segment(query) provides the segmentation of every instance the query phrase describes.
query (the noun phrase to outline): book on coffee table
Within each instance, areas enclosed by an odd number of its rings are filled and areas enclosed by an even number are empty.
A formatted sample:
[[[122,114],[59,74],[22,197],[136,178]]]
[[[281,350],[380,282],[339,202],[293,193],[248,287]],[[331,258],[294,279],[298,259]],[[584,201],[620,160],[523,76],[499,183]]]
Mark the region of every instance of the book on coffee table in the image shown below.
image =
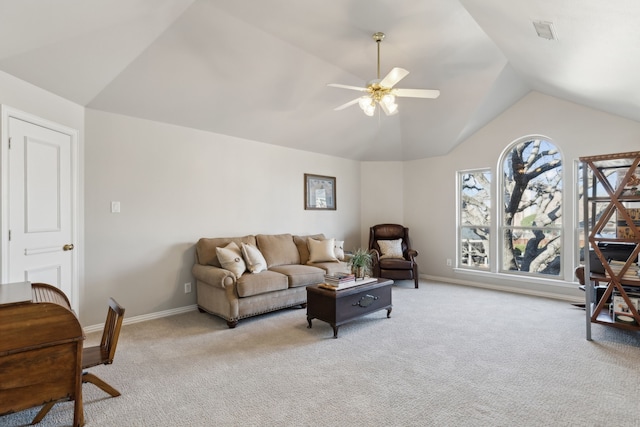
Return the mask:
[[[326,283],[327,282],[319,284],[319,286],[325,289],[327,289],[336,291],[346,289],[353,287],[358,286],[369,283],[374,282],[378,279],[376,278],[363,278],[365,279],[360,279],[347,282],[338,284]]]

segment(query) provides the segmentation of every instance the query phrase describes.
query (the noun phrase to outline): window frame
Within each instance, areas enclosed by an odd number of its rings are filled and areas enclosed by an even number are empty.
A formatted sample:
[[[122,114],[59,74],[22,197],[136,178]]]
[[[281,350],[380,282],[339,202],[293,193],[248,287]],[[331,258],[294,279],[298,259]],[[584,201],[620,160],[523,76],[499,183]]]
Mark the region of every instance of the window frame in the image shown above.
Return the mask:
[[[495,214],[494,191],[495,183],[494,174],[491,167],[484,167],[480,168],[468,169],[456,172],[456,251],[455,264],[457,268],[476,271],[487,272],[493,271],[494,269],[492,260],[494,259],[493,241],[492,237],[495,231]],[[462,222],[462,209],[463,195],[462,188],[463,176],[469,174],[475,174],[478,173],[488,173],[490,178],[488,191],[490,207],[489,208],[489,224],[480,224],[464,225]],[[489,234],[487,255],[488,261],[485,267],[480,265],[476,266],[463,263],[462,254],[463,246],[462,237],[464,228],[481,228],[488,229]]]
[[[495,268],[498,273],[508,275],[531,277],[543,279],[563,280],[567,262],[566,249],[566,227],[569,225],[566,220],[567,207],[566,202],[566,163],[562,151],[553,139],[543,135],[533,134],[518,138],[507,145],[498,158],[497,169],[497,177],[495,181],[497,197],[495,216],[497,221],[497,233],[495,237],[495,243],[497,247],[497,256],[495,260]],[[512,151],[519,145],[533,140],[543,140],[551,144],[558,154],[561,163],[560,182],[561,191],[560,196],[561,221],[560,225],[551,225],[531,227],[516,225],[507,226],[505,219],[505,201],[506,187],[504,165]],[[508,229],[517,230],[553,230],[559,233],[558,238],[560,242],[560,266],[557,274],[545,274],[535,272],[505,269],[504,261],[506,254],[502,238]]]

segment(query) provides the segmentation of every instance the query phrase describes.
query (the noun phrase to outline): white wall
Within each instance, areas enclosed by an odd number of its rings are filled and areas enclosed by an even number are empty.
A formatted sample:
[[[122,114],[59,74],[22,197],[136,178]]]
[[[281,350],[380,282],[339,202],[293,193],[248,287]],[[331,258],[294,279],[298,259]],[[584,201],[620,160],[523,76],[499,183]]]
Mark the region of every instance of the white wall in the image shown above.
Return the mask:
[[[361,198],[362,202],[361,215],[361,236],[360,247],[368,248],[369,230],[372,225],[386,223],[402,223],[404,219],[404,204],[403,197],[404,169],[403,162],[361,162]]]
[[[31,84],[0,71],[0,103],[42,118],[51,121],[79,130],[81,134],[84,128],[84,107],[67,100],[59,96],[41,89]]]
[[[332,157],[165,124],[91,110],[86,111],[86,299],[79,314],[84,325],[102,322],[104,301],[111,295],[125,306],[129,317],[182,307],[197,303],[195,293],[185,294],[183,284],[193,280],[190,272],[194,259],[194,245],[200,237],[220,237],[262,233],[323,234],[345,240],[345,249],[357,245],[360,239],[360,162]],[[304,172],[336,177],[337,211],[304,211]],[[121,214],[110,214],[110,201],[121,201]]]
[[[460,170],[491,167],[495,176],[497,162],[503,150],[513,141],[527,135],[540,134],[548,137],[559,146],[564,157],[564,169],[569,172],[566,176],[563,222],[574,221],[574,206],[573,163],[581,156],[632,151],[640,149],[640,123],[608,114],[538,93],[532,92],[447,155],[442,157],[405,162],[404,199],[404,223],[411,229],[413,246],[419,251],[420,274],[455,282],[527,289],[535,293],[579,296],[570,270],[564,272],[565,283],[547,283],[531,281],[520,282],[511,276],[506,278],[502,275],[471,276],[457,272],[446,266],[446,258],[456,259],[456,172]],[[565,243],[568,249],[572,249],[571,236],[566,236]],[[363,211],[374,206],[363,201]],[[363,175],[363,182],[372,177]],[[395,200],[396,196],[390,193],[389,198]]]

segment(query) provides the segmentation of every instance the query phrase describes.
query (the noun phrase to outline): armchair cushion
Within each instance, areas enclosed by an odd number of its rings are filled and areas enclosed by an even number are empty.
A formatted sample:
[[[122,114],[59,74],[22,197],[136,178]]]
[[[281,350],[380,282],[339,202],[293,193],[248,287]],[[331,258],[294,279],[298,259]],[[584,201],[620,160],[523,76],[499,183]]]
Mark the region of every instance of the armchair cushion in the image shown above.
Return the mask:
[[[413,263],[410,261],[403,258],[399,259],[400,258],[388,258],[384,259],[380,259],[379,264],[380,268],[386,270],[403,270],[412,269]]]
[[[402,239],[397,239],[395,240],[378,240],[377,243],[380,248],[381,254],[380,259],[391,258],[398,258],[403,259],[402,243]]]

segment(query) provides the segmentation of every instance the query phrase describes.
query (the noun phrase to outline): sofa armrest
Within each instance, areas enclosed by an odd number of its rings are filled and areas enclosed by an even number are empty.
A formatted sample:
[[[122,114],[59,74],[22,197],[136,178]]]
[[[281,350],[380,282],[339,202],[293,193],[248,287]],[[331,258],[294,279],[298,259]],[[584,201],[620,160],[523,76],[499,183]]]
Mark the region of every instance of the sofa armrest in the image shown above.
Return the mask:
[[[407,252],[407,254],[412,262],[413,260],[414,262],[414,258],[418,256],[418,252],[417,251],[413,249],[409,249]]]
[[[227,270],[214,266],[195,264],[192,269],[192,273],[196,279],[211,285],[224,289],[224,288],[232,285],[235,281],[235,277],[233,273]]]

